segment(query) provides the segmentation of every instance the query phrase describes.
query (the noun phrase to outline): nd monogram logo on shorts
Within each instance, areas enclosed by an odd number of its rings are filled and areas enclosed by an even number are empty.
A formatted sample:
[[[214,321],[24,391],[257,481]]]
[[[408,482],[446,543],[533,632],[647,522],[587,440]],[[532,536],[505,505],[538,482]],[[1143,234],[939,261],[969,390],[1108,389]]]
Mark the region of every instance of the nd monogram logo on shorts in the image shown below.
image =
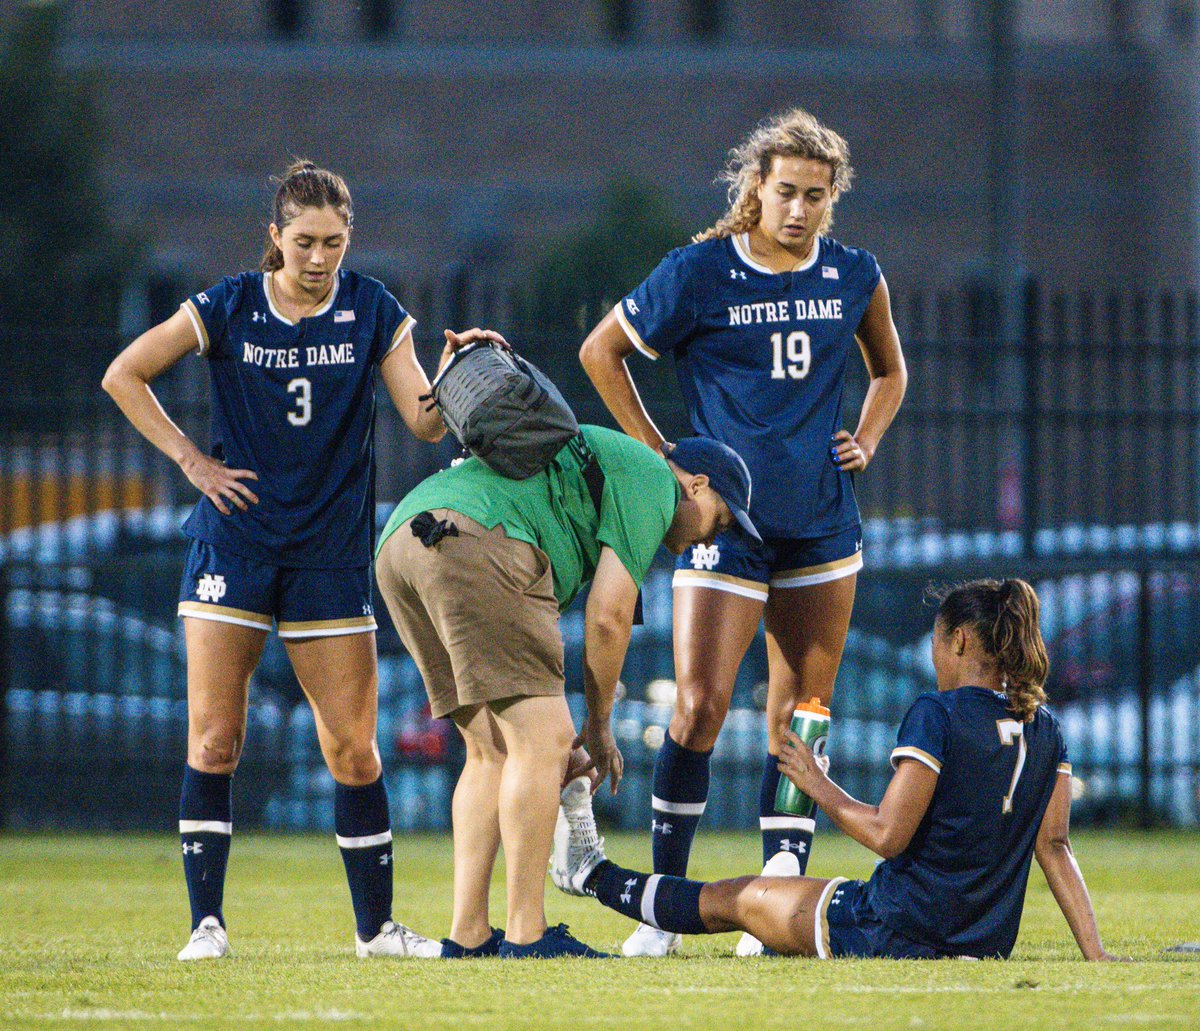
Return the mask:
[[[693,547],[691,562],[694,568],[698,570],[713,570],[720,560],[719,545],[710,545],[698,544]]]
[[[206,573],[199,580],[196,589],[197,595],[201,601],[210,603],[219,601],[226,593],[227,588],[224,575],[214,575]]]

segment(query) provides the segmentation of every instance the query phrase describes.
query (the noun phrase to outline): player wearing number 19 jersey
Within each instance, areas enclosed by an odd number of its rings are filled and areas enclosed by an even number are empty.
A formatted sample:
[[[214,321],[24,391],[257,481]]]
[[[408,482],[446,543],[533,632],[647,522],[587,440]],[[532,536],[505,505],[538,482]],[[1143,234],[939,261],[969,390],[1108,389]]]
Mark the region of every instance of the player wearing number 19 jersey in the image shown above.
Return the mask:
[[[849,356],[858,353],[854,336],[881,275],[873,255],[820,236],[809,258],[788,272],[774,272],[751,257],[745,234],[703,241],[673,251],[615,310],[634,347],[652,360],[667,352],[673,355],[683,397],[694,432],[721,440],[745,456],[754,486],[751,512],[764,539],[822,538],[858,526],[859,518],[851,477],[829,461],[830,440],[841,425],[845,375]],[[683,576],[718,580],[766,595],[768,583],[734,574],[715,574],[695,566],[688,554],[678,564]],[[862,557],[855,551],[842,557],[838,569],[860,569]],[[773,574],[771,582],[789,579]]]
[[[813,820],[774,809],[781,738],[796,705],[815,699],[829,706],[852,610],[857,571],[862,567],[860,524],[852,474],[865,468],[901,402],[906,375],[885,281],[872,254],[840,244],[828,235],[834,202],[850,186],[849,152],[844,140],[798,108],[761,124],[733,154],[729,169],[731,208],[716,225],[672,253],[597,326],[580,350],[585,367],[623,428],[652,447],[670,448],[645,411],[623,361],[636,351],[650,358],[673,357],[692,429],[735,448],[747,462],[754,485],[750,512],[764,539],[760,543],[731,532],[688,550],[676,562],[674,601],[677,703],[656,765],[652,798],[652,845],[656,872],[682,874],[708,794],[709,758],[727,711],[739,665],[760,623],[765,621],[768,646],[768,752],[764,759],[759,803],[764,865],[778,856],[805,869],[812,840]],[[860,349],[871,379],[854,434],[841,428],[846,363]],[[628,955],[661,955],[679,942],[639,932],[625,944]]]

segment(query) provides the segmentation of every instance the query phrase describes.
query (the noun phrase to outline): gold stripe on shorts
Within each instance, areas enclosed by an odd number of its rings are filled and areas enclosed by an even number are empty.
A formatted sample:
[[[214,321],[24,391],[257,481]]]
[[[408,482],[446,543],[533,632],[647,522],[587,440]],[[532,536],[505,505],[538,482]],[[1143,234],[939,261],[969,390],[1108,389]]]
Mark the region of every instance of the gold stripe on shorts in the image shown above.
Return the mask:
[[[728,584],[755,591],[766,597],[770,586],[763,582],[710,571],[690,569],[677,569],[674,573],[673,582],[684,581],[692,581],[687,585],[702,586],[706,583],[720,590],[720,584]]]
[[[267,630],[271,629],[273,621],[272,616],[225,606],[198,602],[186,601],[179,603],[177,612],[180,617],[189,616],[250,626]]]
[[[831,951],[830,938],[828,922],[828,911],[833,896],[840,885],[848,882],[848,878],[836,877],[829,881],[822,893],[818,904],[814,929],[816,950],[819,958],[824,959],[834,958]]]
[[[812,566],[780,571],[773,573],[771,579],[772,586],[783,586],[781,581],[792,580],[808,580],[815,577],[825,581],[836,579],[862,568],[862,551],[857,552],[844,558]]]
[[[377,630],[377,625],[373,616],[360,616],[340,619],[308,621],[279,621],[278,632],[280,636],[332,636],[343,634]]]

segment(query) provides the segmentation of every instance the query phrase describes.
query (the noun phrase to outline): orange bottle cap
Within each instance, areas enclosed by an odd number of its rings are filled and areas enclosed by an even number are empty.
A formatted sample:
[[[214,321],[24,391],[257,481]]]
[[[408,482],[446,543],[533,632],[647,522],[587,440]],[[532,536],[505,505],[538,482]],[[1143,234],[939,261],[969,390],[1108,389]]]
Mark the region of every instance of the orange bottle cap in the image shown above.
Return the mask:
[[[804,712],[816,714],[826,717],[830,717],[830,710],[826,706],[822,705],[818,697],[812,697],[809,702],[803,702],[796,704],[795,709],[796,713]]]

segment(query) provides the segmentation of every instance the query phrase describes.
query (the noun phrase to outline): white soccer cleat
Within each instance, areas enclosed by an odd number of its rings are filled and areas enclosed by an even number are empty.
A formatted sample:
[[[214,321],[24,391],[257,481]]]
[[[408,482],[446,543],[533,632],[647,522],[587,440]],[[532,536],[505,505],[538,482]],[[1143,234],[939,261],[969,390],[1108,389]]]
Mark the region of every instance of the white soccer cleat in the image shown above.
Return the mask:
[[[187,944],[178,954],[177,959],[183,961],[223,958],[231,953],[226,931],[214,915],[205,917],[193,932]]]
[[[355,940],[357,958],[398,957],[421,958],[441,958],[442,952],[441,942],[432,940],[417,933],[404,925],[389,920],[382,927],[379,933],[369,942],[365,942],[356,935]]]
[[[560,798],[561,803],[555,829],[549,872],[553,884],[566,894],[585,896],[583,885],[594,869],[606,859],[603,849],[603,839],[598,835],[591,803],[591,783],[588,777],[582,776],[574,779],[563,788]]]
[[[780,852],[775,855],[764,865],[761,876],[770,877],[796,877],[801,876],[798,856],[794,855],[790,852]],[[744,932],[736,948],[736,956],[743,957],[758,956],[763,954],[763,945],[755,936]]]
[[[645,957],[662,958],[679,950],[682,940],[681,934],[658,929],[646,924],[639,924],[635,930],[625,941],[622,946],[622,954],[627,957]]]

